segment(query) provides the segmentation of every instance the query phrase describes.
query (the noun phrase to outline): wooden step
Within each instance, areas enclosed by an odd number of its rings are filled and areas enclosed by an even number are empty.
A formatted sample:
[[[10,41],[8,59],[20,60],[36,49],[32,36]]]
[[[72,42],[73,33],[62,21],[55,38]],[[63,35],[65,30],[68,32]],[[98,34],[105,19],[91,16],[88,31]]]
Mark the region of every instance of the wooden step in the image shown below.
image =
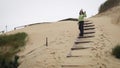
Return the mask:
[[[84,34],[92,34],[96,32],[94,32],[84,32]]]
[[[73,55],[70,55],[66,57],[69,57],[67,58],[74,57],[80,57],[82,56],[76,55],[77,56]]]
[[[80,39],[81,38],[91,38],[96,36],[78,36],[80,37],[76,37]]]
[[[96,28],[86,28],[83,30],[94,30]]]
[[[89,43],[93,41],[93,38],[77,38],[75,41],[76,46],[78,44],[82,44],[80,45],[84,44],[83,45],[88,43],[91,44]]]
[[[74,58],[66,58],[66,59],[61,65],[61,67],[73,67],[71,68],[76,67],[82,68],[82,66],[84,66],[95,65],[96,63],[97,62],[92,60],[95,58],[87,57],[88,58],[84,57],[78,57]]]
[[[91,64],[92,65],[61,65],[62,68],[94,68],[92,67],[96,68],[96,66]]]
[[[86,57],[93,56],[93,52],[92,54],[91,50],[93,47],[92,46],[90,47],[89,45],[88,49],[77,50],[73,50],[72,49],[71,56],[77,56]]]
[[[71,56],[67,56],[67,58],[78,58],[87,57],[85,58],[89,57],[88,58],[93,56],[87,55],[69,55]]]
[[[84,25],[90,25],[94,23],[92,23],[84,23]]]
[[[91,41],[85,41],[81,42],[79,41],[75,41],[75,45],[76,44],[88,43],[93,42]]]
[[[89,49],[87,48],[83,48],[85,47],[81,48],[71,48],[71,50],[78,50],[85,49]]]
[[[94,29],[92,30],[84,30],[84,32],[95,32],[97,30]],[[90,27],[93,28],[95,27]]]
[[[71,51],[70,51],[67,56],[68,57],[72,56],[71,55]]]
[[[71,50],[71,51],[67,56],[67,58],[83,58],[84,57],[89,58],[93,58],[93,53],[92,55],[91,49],[86,49],[88,50],[84,49],[80,49],[82,50],[77,51],[79,50]],[[91,46],[90,48],[92,48]]]
[[[94,27],[96,25],[86,25],[83,27]]]
[[[85,49],[92,48],[90,47],[73,47],[75,48],[71,48],[71,50],[78,50]]]
[[[63,67],[80,67],[82,65],[60,65]]]

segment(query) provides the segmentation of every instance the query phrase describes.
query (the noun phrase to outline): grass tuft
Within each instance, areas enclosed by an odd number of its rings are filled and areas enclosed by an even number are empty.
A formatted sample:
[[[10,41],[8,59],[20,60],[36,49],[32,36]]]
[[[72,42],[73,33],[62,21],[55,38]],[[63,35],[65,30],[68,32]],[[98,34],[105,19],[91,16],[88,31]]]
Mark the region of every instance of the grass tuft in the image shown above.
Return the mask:
[[[105,12],[106,11],[111,8],[112,8],[120,4],[120,0],[108,0],[102,4],[99,9],[99,13]]]
[[[21,33],[12,34],[8,35],[0,35],[0,68],[3,67],[1,68],[6,68],[6,65],[8,67],[13,66],[11,67],[16,68],[15,64],[16,65],[17,64],[18,66],[17,60],[19,60],[14,57],[16,57],[15,54],[20,51],[20,47],[23,47],[26,43],[26,37],[28,36],[25,32],[21,32]]]
[[[62,21],[78,21],[78,19],[74,18],[66,18],[68,19],[59,20]]]
[[[120,44],[118,44],[114,49],[113,47],[112,53],[115,57],[120,59]]]

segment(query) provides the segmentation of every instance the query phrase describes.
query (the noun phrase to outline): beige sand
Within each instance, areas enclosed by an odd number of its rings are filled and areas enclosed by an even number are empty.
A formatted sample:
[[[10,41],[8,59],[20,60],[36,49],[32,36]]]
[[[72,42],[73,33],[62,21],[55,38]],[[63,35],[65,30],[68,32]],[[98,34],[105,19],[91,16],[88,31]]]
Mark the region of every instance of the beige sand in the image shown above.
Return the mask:
[[[78,28],[77,22],[67,21],[63,22],[59,22],[50,24],[42,24],[31,26],[25,27],[27,28],[16,30],[9,33],[23,32],[27,32],[29,36],[29,40],[24,50],[19,53],[19,55],[21,56],[20,63],[21,61],[21,66],[20,64],[19,68],[59,68],[61,64],[62,62],[63,64],[64,58],[65,60],[67,54],[72,46],[77,36],[79,31],[78,31],[77,27]],[[45,46],[46,42],[46,37],[48,37],[48,47]]]
[[[28,43],[27,44],[23,50],[19,53],[17,54],[20,56],[20,60],[19,60],[21,64],[20,64],[19,68],[61,68],[63,64],[63,68],[120,68],[120,60],[116,59],[115,57],[111,55],[112,48],[118,44],[120,43],[120,25],[113,23],[113,18],[108,15],[102,14],[104,15],[100,15],[87,19],[94,24],[96,29],[94,30],[95,32],[95,37],[86,40],[91,40],[94,42],[85,44],[82,45],[80,44],[77,46],[87,46],[91,48],[80,50],[76,50],[72,51],[70,50],[73,46],[76,39],[79,33],[77,22],[73,21],[65,21],[57,22],[50,24],[41,24],[30,26],[24,28],[9,32],[9,33],[24,32],[28,33],[29,37]],[[71,57],[67,58],[66,56],[70,53],[74,56],[79,56],[77,57]],[[48,39],[48,44],[47,48],[45,45],[46,43],[46,36]],[[71,67],[70,67],[66,65],[71,65]],[[67,66],[64,66],[65,65]]]

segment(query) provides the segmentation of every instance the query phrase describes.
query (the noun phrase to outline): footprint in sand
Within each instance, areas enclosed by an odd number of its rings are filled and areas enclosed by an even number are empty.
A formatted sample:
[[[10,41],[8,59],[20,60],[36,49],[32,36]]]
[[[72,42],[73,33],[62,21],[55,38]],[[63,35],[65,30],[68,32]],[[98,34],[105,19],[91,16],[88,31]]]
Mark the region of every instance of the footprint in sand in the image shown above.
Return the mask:
[[[100,63],[98,61],[97,65],[100,67],[98,68],[107,68],[106,64]]]
[[[106,68],[108,67],[104,64],[102,64],[102,68]]]
[[[98,53],[94,56],[96,56],[96,58],[101,59],[101,57]]]

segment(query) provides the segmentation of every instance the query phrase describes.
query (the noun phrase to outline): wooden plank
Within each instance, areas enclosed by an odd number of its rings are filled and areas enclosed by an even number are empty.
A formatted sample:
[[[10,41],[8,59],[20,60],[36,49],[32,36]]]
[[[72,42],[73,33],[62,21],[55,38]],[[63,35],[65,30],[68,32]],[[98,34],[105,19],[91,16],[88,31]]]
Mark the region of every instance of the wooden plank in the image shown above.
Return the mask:
[[[75,48],[71,48],[71,50],[76,50],[87,49],[91,47],[78,47],[80,48],[77,47]]]
[[[78,64],[74,65],[67,64],[65,65],[61,65],[62,68],[64,67],[67,68],[93,68],[93,67],[95,64],[81,65],[76,65]]]
[[[95,32],[97,30],[84,30],[84,32]],[[91,27],[89,28],[93,28],[95,27]],[[86,29],[85,27],[84,29]]]
[[[96,32],[94,32],[84,32],[84,34],[92,34]]]
[[[81,65],[61,65],[61,67],[81,67]]]
[[[77,39],[84,38],[91,38],[96,36],[80,36],[76,38],[79,38]]]
[[[71,68],[76,68],[77,66],[78,68],[83,68],[85,66],[85,68],[88,68],[88,67],[86,67],[86,65],[89,66],[89,65],[96,65],[96,61],[93,61],[94,58],[91,58],[91,57],[88,58],[88,57],[84,57],[83,55],[82,57],[76,57],[76,58],[72,57],[71,58],[70,57],[65,59],[65,61],[61,64],[61,67],[66,67],[68,68],[71,67]],[[84,66],[82,67],[82,66]],[[80,67],[79,67],[80,66]]]
[[[74,58],[75,55],[77,59],[77,56],[80,56],[78,57],[79,58],[79,57],[86,57],[87,58],[87,57],[90,57],[94,55],[91,53],[91,50],[93,47],[92,46],[89,46],[89,48],[86,49],[81,49],[81,50],[72,50],[72,55],[71,55],[71,58]],[[86,46],[85,44],[84,46]],[[88,50],[86,51],[86,50]],[[72,57],[73,56],[73,57]]]
[[[75,55],[77,56],[75,56],[71,55],[66,57],[69,57],[67,58],[74,57],[82,57],[80,56]]]
[[[75,44],[85,43],[89,43],[93,41],[85,41],[81,42],[79,41],[75,41]]]
[[[71,55],[71,51],[70,51],[67,56],[68,57],[72,56]]]
[[[92,30],[96,28],[94,28],[86,28],[83,30]]]
[[[86,25],[83,27],[92,27],[96,25],[94,25]]]
[[[84,23],[84,25],[89,25],[94,23]]]

